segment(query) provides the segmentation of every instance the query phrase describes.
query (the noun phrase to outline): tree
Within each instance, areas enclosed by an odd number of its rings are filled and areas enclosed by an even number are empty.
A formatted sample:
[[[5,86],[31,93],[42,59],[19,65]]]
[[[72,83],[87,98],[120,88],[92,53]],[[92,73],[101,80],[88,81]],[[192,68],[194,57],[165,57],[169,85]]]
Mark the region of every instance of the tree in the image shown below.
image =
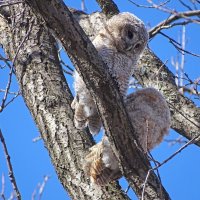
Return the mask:
[[[60,0],[48,1],[37,0],[33,1],[28,0],[23,3],[16,1],[11,1],[0,4],[0,40],[8,58],[13,64],[7,63],[10,68],[10,78],[15,73],[20,86],[21,93],[39,129],[59,178],[64,187],[73,199],[128,199],[127,195],[118,187],[117,183],[113,183],[106,187],[92,186],[82,170],[81,164],[88,150],[94,143],[89,133],[76,130],[73,124],[73,113],[70,106],[72,99],[71,93],[63,74],[62,68],[59,60],[56,39],[60,40],[77,70],[78,70],[90,91],[98,107],[104,123],[104,127],[112,143],[112,147],[119,159],[123,175],[127,178],[130,185],[135,191],[138,197],[146,199],[170,199],[168,194],[151,168],[147,156],[136,147],[132,136],[134,132],[124,110],[124,106],[114,82],[104,67],[104,63],[98,56],[86,34],[92,39],[108,18],[120,11],[112,1],[97,1],[102,8],[103,14],[98,13],[89,15],[82,12],[67,8]],[[147,49],[139,63],[141,70],[133,74],[142,86],[155,86],[163,93],[168,101],[172,114],[172,128],[190,140],[188,144],[195,142],[199,147],[198,135],[199,131],[200,111],[196,105],[184,95],[180,93],[175,81],[175,77],[151,50]],[[199,16],[200,10],[193,10],[182,13],[171,12],[171,17],[156,26],[149,31],[151,38],[160,33],[166,36],[161,30],[172,26],[198,22],[198,18],[193,20],[192,16]],[[111,110],[116,112],[115,124],[121,124],[121,129],[116,129],[114,124],[110,124]],[[1,107],[1,111],[5,109],[9,87],[8,83]],[[186,52],[183,48],[179,47],[175,41],[168,37],[173,44],[182,52]],[[198,96],[198,80],[193,93]],[[106,92],[109,97],[109,103],[103,94],[106,85]],[[120,142],[122,136],[128,141],[125,145]],[[184,21],[176,24],[174,23],[182,17]],[[164,9],[166,2],[157,7]],[[98,78],[102,80],[101,85],[97,85]],[[188,88],[180,86],[183,92]],[[99,22],[91,23],[92,19]],[[152,2],[152,6],[156,7]],[[95,75],[91,71],[95,71]]]

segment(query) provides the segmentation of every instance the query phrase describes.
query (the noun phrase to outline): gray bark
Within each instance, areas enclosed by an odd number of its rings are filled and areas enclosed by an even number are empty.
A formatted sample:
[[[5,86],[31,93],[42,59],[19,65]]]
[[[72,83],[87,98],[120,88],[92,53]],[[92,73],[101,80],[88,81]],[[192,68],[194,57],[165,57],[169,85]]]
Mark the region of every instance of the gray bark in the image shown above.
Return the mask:
[[[89,147],[95,144],[89,134],[81,132],[75,129],[73,122],[73,113],[70,107],[72,96],[67,85],[60,66],[57,55],[57,50],[55,46],[55,40],[41,22],[41,21],[34,16],[28,6],[20,4],[6,9],[0,10],[0,14],[5,14],[6,19],[0,18],[0,41],[10,59],[13,60],[17,52],[19,45],[22,45],[16,58],[15,64],[16,74],[24,100],[32,115],[39,129],[59,178],[63,186],[68,192],[72,199],[106,199],[121,200],[129,199],[120,189],[116,182],[104,187],[99,187],[92,185],[88,179],[84,174],[82,170],[81,164]],[[25,42],[21,44],[28,32],[30,32]]]

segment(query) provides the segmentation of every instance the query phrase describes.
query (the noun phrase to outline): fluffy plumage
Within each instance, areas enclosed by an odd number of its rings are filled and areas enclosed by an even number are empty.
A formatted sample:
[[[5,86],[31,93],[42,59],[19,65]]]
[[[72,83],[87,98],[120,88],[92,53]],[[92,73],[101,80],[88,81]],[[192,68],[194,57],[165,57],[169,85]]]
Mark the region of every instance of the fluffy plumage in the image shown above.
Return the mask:
[[[147,88],[138,91],[129,95],[128,96],[126,102],[126,108],[130,117],[133,126],[137,134],[138,141],[145,152],[146,152],[162,142],[164,136],[168,133],[170,126],[170,112],[166,102],[163,96],[155,89],[151,88]],[[112,151],[107,137],[104,137],[102,141],[98,144],[92,147],[91,151],[88,155],[85,160],[85,164],[84,168],[91,178],[94,183],[101,185],[107,184],[107,183],[120,177],[120,172],[117,159]]]
[[[93,43],[97,50],[99,54],[103,59],[107,66],[112,76],[117,83],[119,87],[120,92],[123,97],[125,97],[130,77],[132,75],[137,62],[147,43],[148,39],[148,34],[142,21],[132,14],[128,13],[121,13],[114,16],[109,20],[107,22],[104,27],[99,33],[93,41]],[[72,107],[75,111],[74,121],[75,125],[78,129],[82,129],[87,126],[92,134],[97,134],[101,127],[101,121],[98,114],[95,103],[92,98],[83,81],[76,71],[74,74],[74,86],[76,95],[72,103]]]
[[[126,96],[129,80],[134,71],[136,64],[146,45],[148,40],[148,35],[143,23],[135,15],[128,13],[122,13],[112,17],[105,25],[93,41],[93,43],[108,68],[110,73],[118,85],[120,93],[124,98],[126,108],[137,134],[138,141],[145,152],[153,148],[162,141],[163,137],[167,134],[170,126],[170,113],[166,102],[162,95],[156,90],[152,88],[146,88]],[[86,157],[83,166],[84,169],[94,183],[101,185],[105,184],[120,177],[121,173],[118,166],[118,161],[111,149],[108,138],[104,136],[102,141],[90,149],[90,153]],[[102,126],[96,106],[82,79],[76,71],[74,74],[74,86],[76,95],[72,103],[72,107],[75,111],[74,121],[75,125],[78,129],[82,129],[88,126],[91,133],[93,134],[97,134]]]

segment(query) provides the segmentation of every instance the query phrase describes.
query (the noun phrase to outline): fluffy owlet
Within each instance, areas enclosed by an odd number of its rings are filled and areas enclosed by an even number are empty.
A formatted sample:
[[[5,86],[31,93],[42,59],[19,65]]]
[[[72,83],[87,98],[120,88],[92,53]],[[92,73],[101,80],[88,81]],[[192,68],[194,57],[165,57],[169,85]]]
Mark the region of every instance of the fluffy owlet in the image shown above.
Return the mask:
[[[99,33],[93,41],[93,44],[97,50],[99,55],[102,57],[108,68],[110,73],[118,85],[121,95],[125,98],[128,86],[129,80],[136,66],[137,61],[142,53],[147,43],[148,39],[148,34],[142,21],[132,14],[128,13],[121,13],[114,16],[108,20],[104,27]],[[72,103],[72,107],[75,111],[74,121],[75,125],[78,129],[82,129],[87,126],[92,134],[97,134],[101,127],[101,121],[99,116],[97,110],[96,106],[92,98],[83,81],[76,71],[74,74],[74,86],[76,94],[74,99]]]
[[[129,13],[121,13],[111,18],[105,25],[93,41],[93,43],[99,54],[103,59],[107,66],[111,75],[117,83],[121,94],[124,98],[126,108],[132,123],[136,131],[138,141],[145,152],[151,149],[161,142],[163,138],[168,132],[170,125],[170,113],[166,102],[162,95],[156,90],[152,88],[146,88],[131,94],[126,99],[126,89],[127,91],[130,76],[134,73],[137,61],[142,53],[148,41],[148,35],[143,23],[135,16]],[[86,156],[84,164],[84,169],[94,183],[101,185],[105,184],[120,177],[121,173],[118,166],[118,161],[111,148],[108,138],[104,136],[102,141],[90,149],[90,153]],[[101,122],[94,102],[82,79],[76,71],[74,74],[75,83],[74,83],[76,95],[72,103],[72,107],[75,111],[74,121],[77,128],[81,129],[88,126],[91,133],[94,134],[98,133],[101,127]]]
[[[170,112],[166,102],[163,96],[155,89],[151,88],[147,88],[138,91],[129,95],[128,96],[126,102],[126,108],[128,112],[131,122],[137,134],[138,141],[145,152],[150,150],[160,143],[165,135],[167,134],[170,127]],[[101,185],[105,184],[120,177],[121,173],[119,168],[117,159],[112,151],[107,137],[104,136],[103,140],[99,143],[91,148],[90,151],[85,160],[84,169],[94,183]]]

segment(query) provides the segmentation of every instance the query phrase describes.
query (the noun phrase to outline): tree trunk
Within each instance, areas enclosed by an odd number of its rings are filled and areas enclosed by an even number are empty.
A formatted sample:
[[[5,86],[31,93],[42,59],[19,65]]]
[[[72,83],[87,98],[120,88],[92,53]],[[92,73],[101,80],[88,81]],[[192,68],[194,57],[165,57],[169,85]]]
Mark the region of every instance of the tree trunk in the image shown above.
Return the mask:
[[[16,70],[16,74],[24,100],[32,115],[39,129],[59,178],[63,186],[68,192],[72,199],[106,199],[117,199],[121,200],[129,199],[120,189],[116,182],[105,187],[99,187],[92,185],[88,179],[84,174],[82,170],[81,164],[89,147],[91,147],[94,143],[90,135],[76,130],[73,123],[73,113],[70,106],[72,97],[62,71],[62,69],[59,63],[54,39],[41,21],[34,16],[28,6],[20,4],[6,9],[1,9],[0,13],[4,15],[6,19],[0,18],[0,40],[8,56],[12,60],[16,57],[14,64]],[[6,17],[11,16],[11,18]]]

